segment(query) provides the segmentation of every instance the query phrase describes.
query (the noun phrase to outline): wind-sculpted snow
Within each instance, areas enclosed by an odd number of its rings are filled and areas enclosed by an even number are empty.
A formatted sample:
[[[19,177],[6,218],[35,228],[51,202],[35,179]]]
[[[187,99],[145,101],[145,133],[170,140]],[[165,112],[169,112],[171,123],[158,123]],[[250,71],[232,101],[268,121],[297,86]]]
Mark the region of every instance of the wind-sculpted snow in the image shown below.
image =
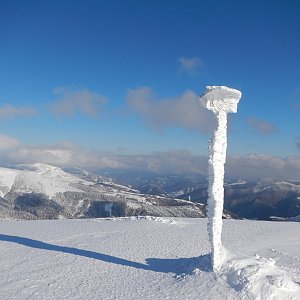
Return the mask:
[[[298,300],[300,296],[300,228],[298,223],[265,222],[240,220],[225,220],[223,228],[223,243],[227,250],[219,273],[212,272],[209,257],[210,246],[206,237],[206,219],[139,217],[122,218],[40,221],[13,221],[1,222],[0,245],[1,258],[0,263],[0,299],[44,300],[61,299],[89,300],[96,299],[111,299],[126,300],[130,299],[157,300],[171,299],[178,300],[194,299],[209,300]]]
[[[240,255],[230,255],[224,263],[221,273],[221,277],[225,280],[235,289],[239,292],[242,299],[297,299],[300,295],[300,287],[298,282],[296,282],[291,278],[289,273],[275,265],[276,261],[272,258],[268,258],[262,257],[257,254],[253,257],[240,257]]]
[[[210,142],[209,148],[208,179],[209,183],[208,190],[207,215],[209,220],[208,225],[208,232],[212,250],[212,265],[214,270],[217,271],[220,269],[222,262],[222,245],[221,241],[223,208],[224,202],[224,165],[226,160],[227,138],[227,113],[232,112],[237,112],[237,105],[241,97],[241,93],[240,91],[223,86],[206,86],[206,92],[200,97],[201,104],[214,113],[217,119],[218,123],[217,127]]]

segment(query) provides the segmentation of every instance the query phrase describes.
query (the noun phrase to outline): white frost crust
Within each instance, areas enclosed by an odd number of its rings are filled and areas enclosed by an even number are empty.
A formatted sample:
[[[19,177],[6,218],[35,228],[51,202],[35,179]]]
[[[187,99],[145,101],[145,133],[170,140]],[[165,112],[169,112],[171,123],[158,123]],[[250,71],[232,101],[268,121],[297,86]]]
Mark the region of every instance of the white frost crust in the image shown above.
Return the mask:
[[[217,115],[218,123],[218,127],[213,136],[210,142],[209,150],[210,154],[209,156],[208,173],[209,179],[207,211],[208,221],[208,230],[209,238],[212,250],[212,264],[215,271],[219,270],[222,264],[222,245],[221,241],[222,225],[222,218],[224,199],[224,189],[223,185],[224,181],[224,166],[226,158],[227,140],[227,114],[223,112]]]
[[[200,101],[203,106],[208,109],[215,113],[221,111],[235,113],[237,112],[237,105],[240,99],[242,94],[239,90],[234,89],[224,86],[206,86],[206,90],[202,96],[200,97]]]
[[[208,178],[209,182],[208,191],[207,212],[208,220],[208,233],[212,251],[212,266],[214,271],[218,272],[222,265],[222,261],[224,260],[221,240],[222,226],[222,219],[224,200],[224,165],[226,160],[227,140],[227,113],[232,112],[237,112],[237,105],[241,97],[241,92],[237,90],[223,86],[207,86],[206,91],[200,98],[201,104],[213,112],[216,116],[218,122],[218,126],[212,137],[209,146]]]

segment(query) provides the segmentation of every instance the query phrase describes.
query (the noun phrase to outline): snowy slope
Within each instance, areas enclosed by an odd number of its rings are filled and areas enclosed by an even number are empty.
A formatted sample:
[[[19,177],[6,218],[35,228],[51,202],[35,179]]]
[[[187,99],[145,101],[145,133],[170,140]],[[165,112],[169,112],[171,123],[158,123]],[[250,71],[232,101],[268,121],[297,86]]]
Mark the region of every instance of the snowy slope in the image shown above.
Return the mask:
[[[51,198],[58,193],[69,191],[77,191],[77,189],[73,188],[71,184],[80,183],[82,180],[77,177],[65,172],[59,168],[50,165],[39,163],[35,164],[29,165],[20,165],[18,169],[0,168],[0,196],[4,197],[8,192],[13,191],[21,193],[32,192],[39,193],[43,193]]]
[[[202,299],[219,300],[230,299],[244,299],[279,300],[300,298],[300,228],[298,223],[292,223],[224,220],[223,244],[228,251],[226,262],[217,277],[211,272],[208,262],[209,247],[206,228],[206,219],[174,219],[148,217],[140,218],[122,218],[124,219],[100,219],[37,221],[13,221],[1,222],[0,247],[1,258],[0,263],[0,299],[38,300],[49,299]]]
[[[12,168],[0,168],[0,219],[7,219],[11,218],[24,219],[47,219],[120,216],[143,215],[191,217],[201,217],[205,216],[205,208],[203,204],[195,204],[187,201],[139,193],[139,191],[130,188],[116,183],[109,179],[86,173],[82,176],[68,173],[59,168],[45,164],[21,165]]]

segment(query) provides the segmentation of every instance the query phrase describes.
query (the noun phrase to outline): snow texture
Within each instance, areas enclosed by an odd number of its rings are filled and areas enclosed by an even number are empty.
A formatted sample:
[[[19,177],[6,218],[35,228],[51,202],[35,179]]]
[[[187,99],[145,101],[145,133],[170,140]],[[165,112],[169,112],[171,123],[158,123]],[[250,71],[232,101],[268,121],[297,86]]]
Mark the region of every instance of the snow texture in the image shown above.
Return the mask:
[[[210,247],[206,237],[206,219],[190,219],[143,217],[124,218],[33,221],[1,221],[0,248],[0,299],[35,300],[71,299],[78,300],[116,299],[121,300],[141,299],[146,300],[154,299],[159,300],[165,299],[184,300],[188,299],[215,300],[293,300],[300,299],[300,228],[298,223],[288,222],[270,222],[239,220],[224,220],[223,243],[227,250],[222,267],[218,273],[212,272],[209,260]]]
[[[222,218],[224,199],[224,165],[226,160],[227,138],[227,113],[232,112],[237,112],[237,105],[241,97],[241,93],[240,91],[223,86],[206,86],[206,92],[200,97],[201,104],[214,113],[218,122],[218,126],[212,137],[209,147],[208,178],[209,182],[208,191],[207,214],[209,220],[208,225],[208,233],[212,251],[212,264],[214,271],[218,272],[222,264],[222,245],[221,241],[222,225]]]

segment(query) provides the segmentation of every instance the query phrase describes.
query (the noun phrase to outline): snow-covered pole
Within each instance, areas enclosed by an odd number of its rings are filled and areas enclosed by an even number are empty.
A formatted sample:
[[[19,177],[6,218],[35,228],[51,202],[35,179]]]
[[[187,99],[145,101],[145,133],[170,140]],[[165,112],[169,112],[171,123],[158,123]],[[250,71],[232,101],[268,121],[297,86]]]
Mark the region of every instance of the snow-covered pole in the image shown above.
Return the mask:
[[[222,263],[222,244],[221,240],[222,226],[222,219],[224,200],[224,165],[226,160],[227,140],[227,115],[229,112],[233,113],[237,113],[237,105],[241,97],[241,93],[240,91],[223,86],[207,86],[204,94],[200,97],[200,101],[203,106],[210,110],[215,114],[218,123],[217,128],[214,132],[211,140],[209,146],[208,178],[209,182],[208,191],[207,209],[208,225],[208,233],[212,254],[211,252],[212,267],[215,273],[220,270]]]

